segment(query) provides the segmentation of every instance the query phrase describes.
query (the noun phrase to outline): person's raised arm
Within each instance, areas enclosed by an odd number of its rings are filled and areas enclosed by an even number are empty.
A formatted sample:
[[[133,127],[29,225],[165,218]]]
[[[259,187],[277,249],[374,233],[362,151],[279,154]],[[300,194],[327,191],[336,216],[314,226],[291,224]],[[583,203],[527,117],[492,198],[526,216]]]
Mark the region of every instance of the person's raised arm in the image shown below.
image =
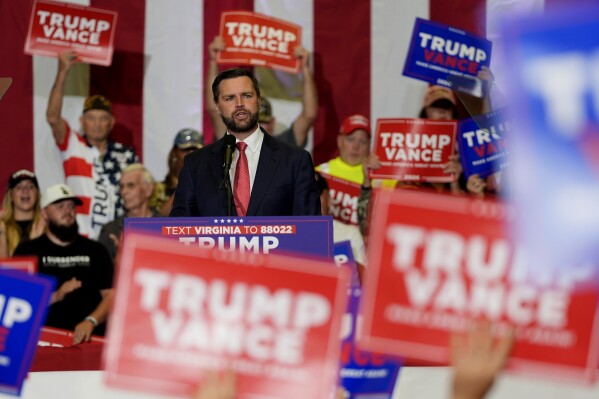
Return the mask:
[[[212,89],[212,84],[218,75],[219,71],[216,59],[219,52],[225,50],[225,44],[223,38],[220,36],[216,36],[210,44],[209,47],[209,62],[207,70],[205,85],[205,106],[209,114],[214,131],[214,139],[217,140],[223,137],[226,131],[226,128],[214,104]]]
[[[493,338],[489,323],[477,323],[466,335],[454,334],[451,338],[450,346],[451,362],[453,368],[452,399],[483,399],[489,391],[506,362],[514,342],[514,333],[512,329],[498,339]]]
[[[62,145],[64,142],[66,134],[66,123],[62,117],[62,110],[65,80],[71,67],[77,60],[77,54],[72,50],[66,50],[59,55],[58,62],[58,69],[55,81],[50,93],[46,114],[47,121],[51,127],[56,143]]]
[[[318,98],[317,91],[313,76],[310,68],[309,57],[309,53],[304,47],[295,47],[294,54],[300,61],[300,68],[302,76],[302,110],[300,114],[293,123],[293,128],[296,144],[301,147],[305,146],[308,133],[314,122],[317,116],[318,110]]]

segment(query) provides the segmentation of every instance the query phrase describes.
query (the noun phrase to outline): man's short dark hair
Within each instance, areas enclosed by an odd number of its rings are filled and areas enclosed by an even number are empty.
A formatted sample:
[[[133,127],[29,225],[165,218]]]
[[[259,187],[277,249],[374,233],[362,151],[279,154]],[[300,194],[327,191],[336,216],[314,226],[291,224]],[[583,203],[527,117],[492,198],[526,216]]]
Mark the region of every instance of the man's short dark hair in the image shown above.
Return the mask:
[[[220,83],[224,80],[236,78],[241,77],[247,77],[251,79],[254,89],[259,99],[260,97],[260,91],[259,87],[258,82],[252,71],[244,68],[232,68],[222,72],[217,76],[212,84],[212,88],[214,103],[218,102],[218,98],[220,94]]]

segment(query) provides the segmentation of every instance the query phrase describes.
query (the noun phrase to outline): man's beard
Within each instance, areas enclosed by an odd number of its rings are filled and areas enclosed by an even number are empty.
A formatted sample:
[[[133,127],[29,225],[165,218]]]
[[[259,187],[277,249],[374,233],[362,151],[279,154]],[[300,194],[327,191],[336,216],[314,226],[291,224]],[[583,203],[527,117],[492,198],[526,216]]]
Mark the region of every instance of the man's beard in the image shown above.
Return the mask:
[[[248,113],[250,117],[245,122],[239,123],[235,122],[234,115],[232,118],[228,118],[221,114],[222,119],[226,126],[228,131],[232,133],[248,133],[253,132],[256,128],[258,121],[259,116],[258,112],[252,114],[249,110],[245,109],[243,110]],[[233,115],[237,112],[241,110],[236,110]]]
[[[49,230],[61,241],[70,243],[74,241],[78,235],[78,225],[76,221],[69,226],[59,225],[50,220],[49,219],[48,224]]]

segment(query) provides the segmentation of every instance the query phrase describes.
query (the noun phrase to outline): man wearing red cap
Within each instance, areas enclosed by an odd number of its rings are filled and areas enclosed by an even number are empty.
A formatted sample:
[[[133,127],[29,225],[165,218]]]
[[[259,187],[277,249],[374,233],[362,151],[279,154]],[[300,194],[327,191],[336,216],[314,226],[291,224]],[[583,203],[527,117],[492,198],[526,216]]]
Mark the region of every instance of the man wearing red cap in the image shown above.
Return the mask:
[[[103,225],[124,214],[124,210],[118,190],[121,170],[128,165],[139,161],[134,149],[108,139],[116,120],[112,114],[112,104],[105,97],[98,95],[91,96],[86,99],[80,121],[83,136],[75,132],[61,116],[65,81],[71,67],[78,60],[75,51],[68,50],[60,54],[56,79],[50,94],[46,116],[61,154],[66,182],[83,201],[83,205],[77,207],[77,218],[81,234],[94,239],[97,238]]]
[[[317,171],[321,172],[359,184],[362,184],[364,180],[362,164],[368,156],[370,145],[370,137],[371,133],[369,119],[362,115],[357,114],[348,117],[344,120],[337,138],[337,143],[339,151],[339,156],[325,163],[321,164],[316,167]]]

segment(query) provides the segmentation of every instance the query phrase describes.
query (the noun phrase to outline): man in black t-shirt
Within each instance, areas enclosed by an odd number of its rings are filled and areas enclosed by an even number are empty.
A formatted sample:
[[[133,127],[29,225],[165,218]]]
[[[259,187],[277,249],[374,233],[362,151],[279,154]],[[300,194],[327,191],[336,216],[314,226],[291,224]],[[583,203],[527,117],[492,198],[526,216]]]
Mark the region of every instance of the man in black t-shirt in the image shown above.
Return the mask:
[[[113,263],[108,253],[102,245],[79,235],[75,214],[76,205],[81,205],[81,200],[75,196],[69,187],[63,184],[58,184],[48,188],[42,198],[42,215],[48,226],[46,233],[37,239],[22,243],[16,249],[14,255],[32,255],[38,257],[38,273],[56,277],[58,288],[52,295],[47,318],[45,325],[74,331],[74,343],[87,342],[92,335],[104,335],[106,321],[112,298]]]

